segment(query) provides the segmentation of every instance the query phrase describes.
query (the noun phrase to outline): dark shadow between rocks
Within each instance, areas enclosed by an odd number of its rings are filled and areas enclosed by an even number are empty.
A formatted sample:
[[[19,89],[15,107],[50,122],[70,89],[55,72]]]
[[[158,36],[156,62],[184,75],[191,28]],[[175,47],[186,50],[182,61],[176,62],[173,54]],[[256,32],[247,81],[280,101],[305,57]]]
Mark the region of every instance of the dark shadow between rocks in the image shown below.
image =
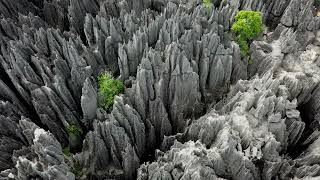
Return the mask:
[[[300,139],[296,145],[292,147],[288,147],[287,153],[290,157],[294,159],[296,158],[307,149],[310,144],[316,139],[310,140],[312,141],[307,141],[310,136],[311,136],[313,132],[319,128],[319,124],[315,124],[314,118],[313,115],[310,114],[310,106],[307,102],[307,104],[299,106],[298,107],[297,109],[300,111],[300,115],[302,120],[305,124],[305,128]]]

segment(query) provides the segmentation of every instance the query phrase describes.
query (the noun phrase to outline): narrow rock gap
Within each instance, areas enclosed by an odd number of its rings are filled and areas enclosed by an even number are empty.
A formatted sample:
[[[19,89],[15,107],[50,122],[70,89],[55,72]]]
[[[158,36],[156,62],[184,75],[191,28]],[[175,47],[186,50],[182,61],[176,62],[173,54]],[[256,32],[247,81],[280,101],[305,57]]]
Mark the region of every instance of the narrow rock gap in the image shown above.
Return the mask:
[[[287,153],[291,158],[295,159],[296,158],[303,152],[307,149],[311,142],[307,144],[304,144],[304,143],[307,139],[314,131],[318,129],[318,127],[312,127],[313,118],[309,111],[310,111],[310,106],[307,102],[307,104],[300,106],[297,108],[300,112],[300,115],[303,122],[305,122],[305,128],[300,139],[297,144],[293,147],[292,147],[287,150]]]

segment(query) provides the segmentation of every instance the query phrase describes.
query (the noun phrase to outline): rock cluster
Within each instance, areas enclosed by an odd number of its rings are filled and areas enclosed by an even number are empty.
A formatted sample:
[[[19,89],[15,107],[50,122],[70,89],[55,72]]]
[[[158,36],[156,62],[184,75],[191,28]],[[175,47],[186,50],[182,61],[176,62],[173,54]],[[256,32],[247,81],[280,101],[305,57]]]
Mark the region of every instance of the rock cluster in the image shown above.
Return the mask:
[[[320,20],[313,0],[212,0],[212,7],[205,7],[200,0],[52,0],[5,0],[0,3],[0,128],[0,179],[141,179],[283,179],[316,177],[320,175],[319,143],[320,49],[319,42]],[[265,24],[268,28],[260,38],[251,42],[249,58],[240,57],[240,49],[229,30],[237,13],[242,9],[261,11]],[[109,71],[125,83],[125,92],[115,98],[113,107],[108,111],[100,108],[97,77],[102,71]],[[76,136],[70,133],[70,126],[76,126],[83,134]],[[70,157],[62,151],[69,147],[73,153]]]

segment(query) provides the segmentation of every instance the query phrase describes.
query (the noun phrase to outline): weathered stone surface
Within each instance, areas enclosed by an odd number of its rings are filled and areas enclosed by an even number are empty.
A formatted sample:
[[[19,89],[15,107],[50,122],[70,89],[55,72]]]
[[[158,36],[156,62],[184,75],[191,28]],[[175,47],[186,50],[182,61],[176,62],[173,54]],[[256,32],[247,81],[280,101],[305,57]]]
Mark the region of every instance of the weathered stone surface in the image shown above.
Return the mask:
[[[17,19],[19,15],[17,14],[20,13],[24,15],[28,15],[29,13],[36,14],[40,13],[40,11],[32,2],[25,0],[15,0],[13,1],[9,0],[5,0],[1,2],[0,7],[0,13],[1,13],[3,17],[10,18],[15,18]]]
[[[316,15],[315,2],[307,0],[214,0],[212,8],[204,7],[201,0],[93,0],[10,1],[6,0],[0,2],[0,107],[0,170],[0,178],[26,179],[39,177],[43,179],[134,179],[137,174],[138,179],[279,179],[318,177],[320,172],[318,159],[319,133],[319,73],[320,55],[319,38],[320,18]],[[239,46],[233,41],[234,37],[229,31],[237,12],[242,9],[262,11],[263,20],[268,28],[258,40],[251,43],[250,58],[241,58]],[[126,87],[122,95],[117,96],[112,109],[104,110],[98,106],[96,77],[103,71],[108,71],[124,82]],[[67,157],[62,154],[62,147],[69,147],[74,155]],[[81,131],[75,136],[69,126]]]
[[[81,165],[85,167],[89,170],[89,173],[93,173],[101,171],[104,173],[100,177],[110,177],[114,176],[120,178],[130,179],[135,173],[134,169],[138,168],[139,163],[139,159],[134,148],[131,144],[130,140],[124,128],[118,126],[112,122],[104,122],[102,123],[94,124],[98,138],[94,133],[88,134],[84,144],[83,155],[81,153],[79,156],[80,162],[84,164]],[[110,157],[104,156],[110,152]],[[94,144],[98,144],[99,146],[95,148]],[[97,164],[97,160],[102,163]],[[99,176],[98,172],[95,176]],[[101,160],[107,160],[105,161],[100,161]],[[90,156],[95,155],[97,156]]]
[[[17,161],[14,169],[3,172],[2,171],[2,175],[7,173],[9,178],[18,179],[26,179],[32,177],[36,177],[44,179],[49,179],[53,178],[58,179],[75,179],[74,174],[70,172],[70,168],[64,161],[64,157],[60,143],[56,139],[52,134],[40,128],[27,119],[22,119],[20,122],[20,126],[23,133],[27,138],[28,142],[30,146],[30,151],[26,149],[16,153],[17,157],[15,158]]]
[[[232,143],[234,140],[230,137],[224,137],[224,140],[229,142],[221,144],[221,150],[217,148],[207,149],[204,145],[199,142],[190,141],[184,144],[177,142],[172,146],[172,149],[167,152],[159,161],[149,164],[148,163],[141,166],[138,172],[138,179],[155,179],[160,178],[189,179],[223,179],[219,177],[225,177],[226,173],[229,172],[228,177],[235,179],[254,179],[258,178],[257,170],[252,163],[243,157],[241,153],[237,151],[235,147],[236,143]],[[231,161],[226,162],[223,160],[226,158]]]
[[[90,120],[95,118],[96,116],[96,111],[98,106],[97,97],[97,92],[93,85],[91,80],[88,78],[87,78],[84,83],[84,85],[82,89],[81,104],[83,114],[84,118]]]

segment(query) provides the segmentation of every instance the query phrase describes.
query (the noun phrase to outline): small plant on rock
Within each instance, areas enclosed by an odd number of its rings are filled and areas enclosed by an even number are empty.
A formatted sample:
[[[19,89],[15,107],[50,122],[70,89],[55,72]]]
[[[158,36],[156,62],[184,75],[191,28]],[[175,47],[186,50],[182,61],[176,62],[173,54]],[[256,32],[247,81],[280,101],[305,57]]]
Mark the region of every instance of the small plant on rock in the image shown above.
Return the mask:
[[[234,24],[232,25],[231,29],[237,36],[237,41],[240,47],[241,53],[243,57],[247,56],[249,52],[249,46],[248,42],[255,38],[263,31],[262,16],[261,12],[251,11],[242,10],[236,15]]]
[[[206,8],[211,9],[212,5],[212,0],[203,0],[203,3]]]
[[[63,148],[63,154],[67,156],[71,156],[72,154],[70,151],[70,146],[66,146],[68,147]]]
[[[78,161],[75,161],[72,168],[71,167],[71,171],[76,177],[76,179],[78,179],[85,175],[85,172]]]
[[[83,134],[83,130],[82,129],[79,125],[75,124],[70,124],[67,128],[68,134],[72,134],[77,136],[81,136]]]
[[[106,72],[104,73],[103,73],[98,77],[99,91],[99,95],[101,98],[100,105],[105,108],[103,109],[108,109],[112,107],[114,102],[114,97],[124,91],[125,86],[124,85],[121,80],[114,79],[112,75]]]

